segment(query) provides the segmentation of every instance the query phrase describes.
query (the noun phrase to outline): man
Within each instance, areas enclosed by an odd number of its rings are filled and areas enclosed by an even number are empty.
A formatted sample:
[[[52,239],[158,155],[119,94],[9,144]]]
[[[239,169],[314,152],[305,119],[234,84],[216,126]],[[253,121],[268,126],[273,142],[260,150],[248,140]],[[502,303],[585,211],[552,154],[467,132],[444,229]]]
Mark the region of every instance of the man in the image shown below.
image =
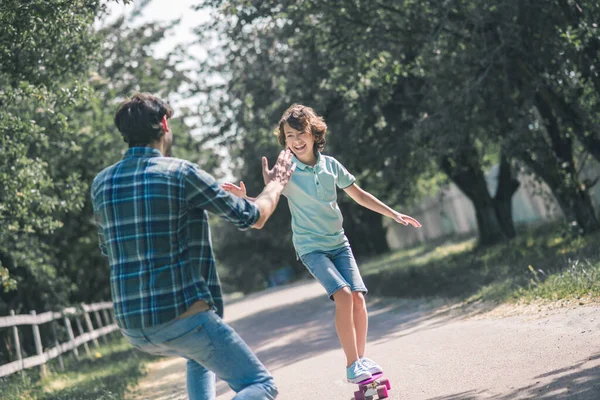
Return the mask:
[[[278,395],[272,376],[233,329],[222,321],[223,306],[220,287],[211,245],[207,210],[234,224],[240,229],[262,228],[275,209],[282,191],[295,168],[291,163],[292,154],[282,151],[272,171],[263,157],[263,175],[266,185],[262,193],[253,201],[238,198],[224,191],[211,176],[192,163],[171,157],[172,135],[167,122],[174,112],[167,104],[151,94],[138,94],[119,105],[115,117],[115,124],[130,147],[122,160],[99,173],[92,184],[91,196],[98,227],[101,251],[109,258],[111,269],[110,281],[116,320],[124,336],[136,347],[148,353],[187,358],[187,389],[190,400],[215,398],[215,375],[227,382],[236,393],[235,399],[273,399]]]

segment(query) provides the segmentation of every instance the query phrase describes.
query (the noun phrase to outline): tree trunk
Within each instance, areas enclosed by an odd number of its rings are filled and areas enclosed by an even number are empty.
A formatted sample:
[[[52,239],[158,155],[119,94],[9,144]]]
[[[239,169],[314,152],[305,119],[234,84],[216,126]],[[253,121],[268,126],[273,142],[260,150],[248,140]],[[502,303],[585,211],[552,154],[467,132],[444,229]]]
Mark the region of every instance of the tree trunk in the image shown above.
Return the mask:
[[[560,96],[549,86],[541,85],[536,93],[535,98],[536,108],[542,102],[544,107],[554,118],[554,114],[561,119],[567,124],[572,127],[573,132],[584,146],[597,161],[600,162],[600,128],[590,120],[588,113],[583,110],[574,102],[569,103],[564,98]],[[525,82],[535,78],[528,67],[522,60],[518,60],[517,64],[520,75],[519,79]]]
[[[516,232],[513,219],[512,208],[512,198],[515,192],[519,189],[520,183],[517,179],[513,177],[510,163],[507,157],[501,152],[500,160],[498,181],[498,185],[496,193],[493,199],[493,203],[497,218],[506,237],[510,239],[516,237]]]
[[[441,168],[448,176],[471,201],[475,209],[478,231],[479,245],[491,245],[508,239],[504,232],[495,208],[493,200],[489,193],[484,175],[479,163],[473,155],[474,153],[468,154],[465,150],[456,155],[444,157],[441,163]]]
[[[529,154],[521,153],[523,161],[539,176],[548,184],[568,221],[576,223],[584,234],[590,233],[600,229],[590,197],[586,189],[579,183],[573,157],[572,139],[566,135],[562,135],[558,121],[554,115],[550,106],[540,94],[536,94],[535,100],[537,108],[541,115],[550,140],[549,145],[535,149],[535,158]]]
[[[578,225],[582,233],[586,234],[594,232],[600,229],[590,197],[586,190],[581,188],[570,185],[558,174],[554,173],[552,169],[545,168],[535,162],[538,166],[536,172],[549,186],[560,207],[569,223]],[[529,165],[532,167],[534,162],[530,159]]]
[[[486,201],[485,202],[481,201],[477,203],[471,198],[472,201],[475,207],[477,221],[479,232],[479,245],[491,245],[506,240],[507,238],[503,231],[502,226],[498,219],[494,206]],[[482,200],[482,198],[478,199]]]
[[[559,197],[559,202],[562,206],[563,210],[567,208],[572,216],[569,220],[576,222],[579,227],[580,227],[581,233],[586,234],[594,232],[600,229],[591,200],[588,193],[583,190],[577,190],[573,191],[568,188],[561,187],[555,195]]]
[[[538,94],[544,103],[551,107],[556,115],[573,128],[573,131],[581,143],[598,162],[600,162],[600,128],[589,121],[589,116],[575,104],[570,104],[558,95],[551,89],[547,87],[541,87]]]

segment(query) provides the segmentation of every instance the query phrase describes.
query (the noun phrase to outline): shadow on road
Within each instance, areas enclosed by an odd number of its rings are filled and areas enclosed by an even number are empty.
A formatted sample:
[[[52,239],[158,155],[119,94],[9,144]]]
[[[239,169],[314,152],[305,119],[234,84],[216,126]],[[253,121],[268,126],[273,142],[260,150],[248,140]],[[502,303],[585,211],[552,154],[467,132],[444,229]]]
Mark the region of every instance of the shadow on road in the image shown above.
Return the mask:
[[[266,364],[271,372],[328,351],[341,349],[335,330],[334,321],[335,309],[334,303],[325,296],[319,296],[303,301],[269,309],[232,322],[231,325],[256,352],[261,361]],[[418,331],[434,328],[460,316],[459,313],[447,311],[442,312],[436,307],[417,300],[406,300],[374,298],[368,300],[369,320],[369,343],[391,340]],[[222,382],[218,382],[217,395],[225,393],[229,388]],[[301,330],[302,334],[294,334]]]
[[[586,363],[600,359],[600,353],[597,354],[567,368],[557,370],[541,375],[534,377],[538,381],[532,385],[515,389],[511,393],[507,394],[491,396],[479,391],[469,391],[446,396],[431,398],[428,400],[465,400],[488,399],[503,400],[524,399],[543,399],[596,400],[600,398],[600,366],[585,367]],[[551,378],[550,382],[545,378]]]

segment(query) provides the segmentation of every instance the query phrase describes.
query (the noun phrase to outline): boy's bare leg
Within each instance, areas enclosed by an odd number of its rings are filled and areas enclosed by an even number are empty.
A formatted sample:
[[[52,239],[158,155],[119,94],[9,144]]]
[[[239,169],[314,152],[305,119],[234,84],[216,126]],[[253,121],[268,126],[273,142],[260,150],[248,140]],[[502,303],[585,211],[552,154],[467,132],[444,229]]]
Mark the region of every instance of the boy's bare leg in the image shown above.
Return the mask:
[[[352,292],[353,304],[353,317],[356,336],[356,344],[358,356],[362,358],[365,354],[365,351],[368,328],[368,317],[365,298],[362,292]]]
[[[348,287],[344,287],[333,294],[336,307],[336,313],[335,320],[336,330],[347,359],[347,367],[348,367],[359,358],[357,348],[357,341],[354,323],[353,310],[353,295]]]

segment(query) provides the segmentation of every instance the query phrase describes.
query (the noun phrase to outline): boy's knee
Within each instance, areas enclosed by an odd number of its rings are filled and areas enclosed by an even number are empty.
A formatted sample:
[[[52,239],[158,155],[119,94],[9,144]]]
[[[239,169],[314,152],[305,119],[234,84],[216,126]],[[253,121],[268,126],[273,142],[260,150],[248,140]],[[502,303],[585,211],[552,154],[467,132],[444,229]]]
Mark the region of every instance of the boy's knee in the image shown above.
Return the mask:
[[[365,298],[363,292],[362,292],[356,291],[358,292],[352,292],[352,295],[354,303],[359,305],[364,304],[366,304]]]
[[[357,291],[353,292],[352,291],[352,295],[354,299],[355,300],[363,301],[365,300],[363,292]]]
[[[363,293],[361,292],[352,292],[353,306],[355,311],[363,310],[364,312],[366,309],[366,301]]]
[[[351,292],[349,287],[343,287],[337,291],[333,294],[334,301],[338,304],[343,303],[350,303],[353,301],[353,297],[352,292]]]

